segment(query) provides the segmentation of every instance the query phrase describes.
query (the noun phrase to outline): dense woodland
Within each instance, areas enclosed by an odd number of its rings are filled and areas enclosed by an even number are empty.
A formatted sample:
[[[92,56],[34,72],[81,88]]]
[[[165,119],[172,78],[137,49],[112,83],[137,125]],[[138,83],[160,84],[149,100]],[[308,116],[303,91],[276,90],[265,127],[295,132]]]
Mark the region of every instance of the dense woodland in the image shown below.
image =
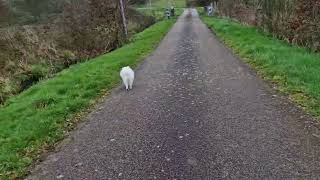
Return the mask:
[[[141,30],[154,23],[153,17],[147,17],[140,13],[129,7],[129,4],[144,3],[140,0],[132,0],[128,1],[124,0],[126,15],[128,19],[129,36],[125,36],[119,1],[111,0],[0,0],[0,65],[0,104],[5,102],[7,98],[24,90],[39,80],[52,76],[63,69],[67,68],[71,65],[110,51],[120,46],[127,41],[130,35]]]
[[[221,15],[233,18],[245,23],[258,26],[265,31],[271,33],[278,38],[283,39],[291,43],[307,47],[318,52],[320,49],[320,0],[218,0],[218,13]],[[196,0],[191,2],[201,6],[207,5],[215,0]]]

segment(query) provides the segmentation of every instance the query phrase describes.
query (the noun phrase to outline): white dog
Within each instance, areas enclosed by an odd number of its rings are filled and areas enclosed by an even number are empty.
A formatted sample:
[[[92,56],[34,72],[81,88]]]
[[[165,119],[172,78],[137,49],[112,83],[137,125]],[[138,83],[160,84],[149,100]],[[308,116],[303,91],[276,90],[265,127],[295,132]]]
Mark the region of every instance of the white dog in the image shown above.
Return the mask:
[[[127,67],[123,67],[120,72],[120,75],[126,88],[126,90],[132,89],[132,87],[134,79],[134,72],[128,65]]]

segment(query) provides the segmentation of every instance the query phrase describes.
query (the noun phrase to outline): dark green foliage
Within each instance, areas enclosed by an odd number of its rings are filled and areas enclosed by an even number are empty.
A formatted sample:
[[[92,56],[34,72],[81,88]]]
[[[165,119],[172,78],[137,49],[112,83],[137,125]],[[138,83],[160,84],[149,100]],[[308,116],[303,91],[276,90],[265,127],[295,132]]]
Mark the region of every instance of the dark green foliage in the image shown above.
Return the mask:
[[[210,5],[211,3],[215,3],[219,1],[220,0],[187,0],[187,3],[190,5],[196,6],[200,6],[202,7]]]
[[[34,17],[35,18],[40,18],[40,15],[44,13],[44,12],[48,12],[51,1],[52,0],[15,0],[12,2],[15,7],[20,10],[23,11],[30,13],[30,15]]]
[[[145,4],[150,0],[128,0],[128,3],[131,5],[144,4]]]
[[[1,24],[7,22],[9,18],[9,8],[6,2],[5,4],[5,1],[1,0],[0,0],[0,26],[1,28]]]
[[[69,1],[65,0],[0,0],[4,2],[5,2],[6,6],[9,10],[10,18],[6,18],[6,19],[5,23],[10,25],[17,24],[21,25],[26,24],[30,24],[42,21],[47,22],[53,19],[52,18],[52,17],[57,18],[57,15],[63,11],[63,10],[64,5]],[[2,25],[4,24],[2,21]]]

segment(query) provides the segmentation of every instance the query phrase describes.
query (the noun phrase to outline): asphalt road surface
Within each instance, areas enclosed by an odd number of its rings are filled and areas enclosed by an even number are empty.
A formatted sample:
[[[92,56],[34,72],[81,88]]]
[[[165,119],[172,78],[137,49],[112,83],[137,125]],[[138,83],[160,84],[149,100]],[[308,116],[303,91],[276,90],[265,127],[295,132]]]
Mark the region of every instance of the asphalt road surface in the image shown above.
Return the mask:
[[[126,92],[123,87],[116,88],[110,95],[65,142],[56,152],[49,155],[35,167],[28,179],[173,179],[320,179],[320,133],[314,120],[294,106],[283,95],[277,95],[271,85],[263,81],[249,68],[231,53],[211,32],[200,20],[195,10],[186,10],[153,54],[144,61],[136,71],[136,80],[132,91]],[[191,16],[186,15],[191,12]]]

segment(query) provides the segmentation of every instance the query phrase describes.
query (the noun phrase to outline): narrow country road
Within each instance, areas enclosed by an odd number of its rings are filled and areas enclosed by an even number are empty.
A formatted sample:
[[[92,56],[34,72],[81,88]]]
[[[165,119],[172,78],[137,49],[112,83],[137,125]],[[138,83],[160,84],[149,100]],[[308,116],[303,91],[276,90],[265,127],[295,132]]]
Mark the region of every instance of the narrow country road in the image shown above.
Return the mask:
[[[113,92],[88,118],[55,153],[50,154],[44,161],[38,164],[27,179],[67,179],[77,180],[86,179],[90,180],[99,179],[320,179],[320,142],[319,133],[313,120],[280,95],[276,95],[273,89],[259,78],[253,71],[240,61],[222,44],[216,38],[200,20],[195,10],[186,10],[153,54],[137,69],[134,89],[126,93],[122,87],[116,88]],[[187,16],[188,12],[192,12],[192,16]]]

